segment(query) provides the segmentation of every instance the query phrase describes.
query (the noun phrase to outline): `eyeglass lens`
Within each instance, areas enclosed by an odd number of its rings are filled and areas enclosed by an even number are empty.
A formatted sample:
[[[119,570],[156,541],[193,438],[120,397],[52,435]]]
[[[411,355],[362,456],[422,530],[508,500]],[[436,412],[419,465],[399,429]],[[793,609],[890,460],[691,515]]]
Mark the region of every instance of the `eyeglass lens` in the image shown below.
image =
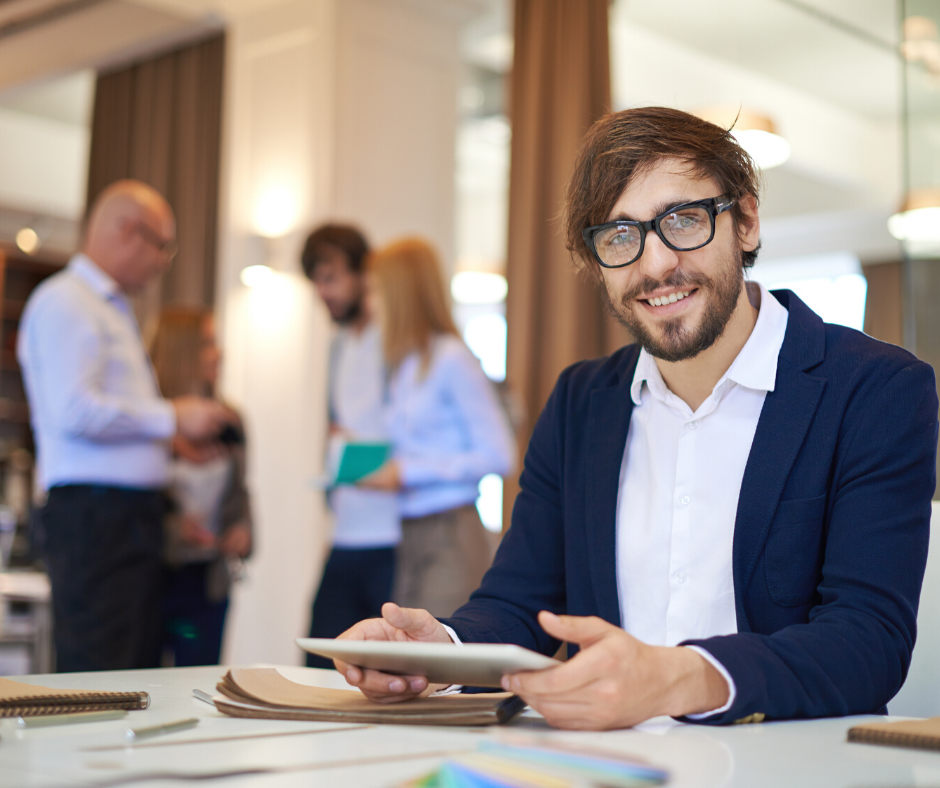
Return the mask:
[[[655,220],[663,237],[674,247],[679,250],[690,250],[700,246],[707,242],[712,232],[712,220],[710,212],[704,206],[689,206],[660,216]],[[595,247],[600,258],[608,265],[621,265],[634,261],[640,254],[642,231],[639,226],[623,224],[600,231],[595,237]]]

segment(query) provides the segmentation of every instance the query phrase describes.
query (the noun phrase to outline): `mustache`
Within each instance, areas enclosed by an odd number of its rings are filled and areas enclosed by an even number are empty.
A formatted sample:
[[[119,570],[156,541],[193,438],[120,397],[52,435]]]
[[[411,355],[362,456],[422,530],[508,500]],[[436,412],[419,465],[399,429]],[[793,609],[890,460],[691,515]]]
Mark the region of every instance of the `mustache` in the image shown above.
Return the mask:
[[[706,276],[699,274],[690,274],[680,270],[674,270],[664,280],[659,280],[646,276],[622,294],[621,301],[624,305],[639,298],[645,294],[664,287],[674,288],[682,290],[698,287],[706,286],[711,282]]]

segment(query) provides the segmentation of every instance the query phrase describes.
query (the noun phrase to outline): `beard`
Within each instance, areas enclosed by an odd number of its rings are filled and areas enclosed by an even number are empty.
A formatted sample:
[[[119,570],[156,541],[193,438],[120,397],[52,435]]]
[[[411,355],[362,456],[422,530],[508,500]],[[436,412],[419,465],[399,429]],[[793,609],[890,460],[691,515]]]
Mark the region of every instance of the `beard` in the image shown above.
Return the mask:
[[[637,343],[655,358],[670,362],[684,361],[693,358],[709,348],[720,338],[735,310],[744,280],[744,274],[740,251],[735,244],[734,253],[724,260],[714,279],[701,273],[689,274],[677,268],[661,281],[645,277],[621,295],[619,304],[615,304],[606,285],[602,289],[608,310],[631,334]],[[682,317],[659,323],[659,336],[655,336],[648,326],[642,322],[637,313],[636,299],[644,293],[648,293],[663,287],[669,287],[684,291],[697,288],[701,297],[711,293],[699,326],[691,328]]]
[[[345,326],[355,322],[359,319],[363,312],[363,300],[360,296],[360,298],[341,307],[336,315],[331,310],[331,317],[339,326]]]

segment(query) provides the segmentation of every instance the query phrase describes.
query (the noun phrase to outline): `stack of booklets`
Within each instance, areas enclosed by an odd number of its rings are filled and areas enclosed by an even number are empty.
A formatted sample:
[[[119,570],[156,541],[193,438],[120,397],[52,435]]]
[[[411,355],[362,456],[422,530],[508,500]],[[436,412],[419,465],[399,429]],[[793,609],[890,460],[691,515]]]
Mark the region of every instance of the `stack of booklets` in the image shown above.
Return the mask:
[[[603,786],[607,788],[635,788],[664,784],[668,778],[668,773],[641,762],[612,753],[579,748],[557,742],[540,745],[517,745],[494,742],[483,742],[477,751],[449,759],[435,772],[405,784],[401,788],[581,788],[585,786]]]
[[[940,716],[922,720],[906,720],[902,721],[866,723],[852,727],[848,732],[848,741],[923,749],[940,750]]]
[[[23,683],[0,677],[0,717],[26,717],[98,711],[146,709],[150,703],[150,695],[145,692],[98,692],[82,690],[55,689],[37,685]]]
[[[378,704],[369,700],[358,690],[331,689],[306,685],[291,681],[273,668],[242,668],[229,670],[216,687],[221,696],[213,698],[214,705],[223,713],[239,717],[361,723],[447,725],[471,726],[496,724],[507,721],[524,708],[525,703],[511,693],[459,694],[433,696],[395,704]]]

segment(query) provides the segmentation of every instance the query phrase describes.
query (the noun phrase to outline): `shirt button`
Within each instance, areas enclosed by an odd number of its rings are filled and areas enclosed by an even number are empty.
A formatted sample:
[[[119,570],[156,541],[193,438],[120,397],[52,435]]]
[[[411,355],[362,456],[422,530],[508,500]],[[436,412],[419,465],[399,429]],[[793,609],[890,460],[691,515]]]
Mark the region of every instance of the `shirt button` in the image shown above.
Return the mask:
[[[688,424],[689,429],[693,430],[697,429],[698,423],[697,425],[697,421],[692,420]]]
[[[690,497],[688,496],[684,496],[680,499],[680,503],[683,505],[688,505],[690,501]]]
[[[679,583],[684,583],[686,579],[686,575],[682,572],[681,571],[676,573],[675,578]]]

